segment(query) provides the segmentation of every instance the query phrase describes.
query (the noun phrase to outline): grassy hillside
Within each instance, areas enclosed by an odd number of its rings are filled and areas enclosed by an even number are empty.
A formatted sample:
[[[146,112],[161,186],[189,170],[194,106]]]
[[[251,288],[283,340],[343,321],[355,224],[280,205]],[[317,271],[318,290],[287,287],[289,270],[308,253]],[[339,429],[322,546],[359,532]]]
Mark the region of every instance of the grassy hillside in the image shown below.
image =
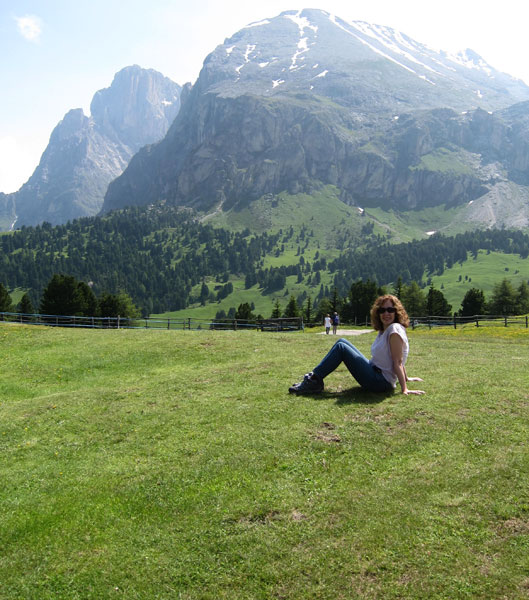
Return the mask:
[[[527,259],[522,259],[517,255],[494,252],[488,253],[480,250],[475,259],[471,256],[463,264],[456,263],[451,269],[446,269],[442,276],[432,276],[432,283],[437,289],[441,289],[448,301],[453,306],[454,310],[458,310],[466,292],[472,288],[483,289],[486,298],[490,298],[495,284],[505,278],[509,279],[514,286],[518,287],[522,280],[529,281],[529,265]]]
[[[334,340],[313,333],[269,334],[254,332],[80,331],[4,325],[0,330],[4,351],[0,408],[1,432],[0,586],[2,599],[22,598],[42,600],[128,598],[244,599],[429,598],[523,598],[527,592],[527,574],[529,450],[526,441],[529,402],[526,381],[529,347],[526,329],[465,329],[410,333],[409,374],[424,376],[427,395],[418,398],[362,393],[343,367],[327,379],[324,395],[297,399],[286,394],[287,387],[318,361]],[[366,354],[373,337],[371,333],[354,339]]]
[[[387,211],[380,208],[366,208],[366,217],[374,221],[381,229],[385,230],[388,239],[393,243],[409,242],[414,240],[426,238],[434,232],[441,232],[446,235],[453,235],[471,229],[461,223],[462,207],[446,208],[441,205],[420,210],[398,211],[391,210]]]
[[[118,212],[99,218],[81,219],[65,226],[29,228],[1,236],[3,255],[0,282],[9,288],[16,304],[25,291],[29,291],[35,308],[45,287],[54,273],[65,273],[92,284],[95,294],[126,292],[146,314],[213,318],[218,311],[228,311],[244,302],[255,305],[255,314],[269,316],[276,300],[285,308],[291,294],[301,302],[308,296],[314,301],[331,293],[336,284],[340,296],[346,296],[354,280],[371,278],[390,288],[399,276],[429,284],[429,274],[441,272],[444,260],[461,261],[468,250],[482,248],[506,252],[480,256],[432,278],[434,285],[442,290],[457,311],[468,287],[480,287],[489,295],[494,284],[507,276],[516,284],[529,275],[525,260],[518,258],[529,253],[529,236],[509,230],[482,231],[451,237],[430,235],[435,231],[455,233],[454,227],[465,228],[463,208],[445,209],[441,207],[397,213],[368,208],[351,207],[341,201],[336,188],[327,185],[309,194],[267,196],[247,206],[203,216],[200,224],[196,215],[164,205]],[[230,295],[222,286],[229,281],[235,290]]]
[[[366,208],[346,205],[340,200],[338,187],[325,186],[311,194],[302,194],[290,195],[285,193],[260,199],[243,208],[206,216],[203,221],[214,225],[237,231],[247,228],[253,231],[265,231],[274,232],[292,226],[297,230],[304,225],[317,232],[315,240],[323,248],[333,249],[340,230],[358,235],[363,225],[372,224],[374,233],[384,235],[394,243],[398,243],[427,238],[430,232],[441,231],[447,235],[452,235],[471,229],[467,223],[462,223],[461,216],[466,208],[464,206],[448,208],[444,206],[429,207],[419,210],[397,211],[371,207]]]
[[[358,207],[352,207],[345,204],[339,199],[339,190],[333,186],[325,186],[311,194],[293,194],[281,193],[276,196],[268,195],[243,207],[236,207],[227,211],[204,217],[203,222],[239,232],[245,229],[260,233],[265,231],[272,233],[282,230],[284,232],[292,226],[297,233],[303,228],[311,232],[310,249],[316,248],[334,253],[340,244],[340,239],[345,235],[359,238],[362,226],[370,222]],[[376,232],[383,232],[381,228]]]
[[[487,299],[491,297],[495,284],[507,277],[516,288],[524,280],[529,281],[529,269],[528,260],[520,258],[519,255],[480,251],[475,259],[470,254],[467,260],[448,269],[440,276],[432,276],[431,281],[436,289],[441,290],[454,311],[459,310],[463,299],[467,291],[472,288],[482,289]],[[255,314],[261,313],[264,317],[270,316],[276,298],[280,300],[281,307],[285,307],[291,293],[296,297],[306,289],[313,299],[319,290],[319,285],[307,288],[305,284],[297,284],[295,276],[290,276],[287,282],[288,295],[283,291],[277,294],[265,295],[255,286],[245,291],[243,279],[233,280],[234,293],[217,303],[191,307],[178,311],[163,313],[163,317],[180,317],[213,318],[216,312],[222,309],[227,312],[231,306],[237,308],[241,302],[255,303]],[[328,276],[321,279],[323,285],[332,285],[332,278]],[[427,282],[428,276],[425,272],[423,281]],[[210,285],[215,286],[214,280],[210,280]]]

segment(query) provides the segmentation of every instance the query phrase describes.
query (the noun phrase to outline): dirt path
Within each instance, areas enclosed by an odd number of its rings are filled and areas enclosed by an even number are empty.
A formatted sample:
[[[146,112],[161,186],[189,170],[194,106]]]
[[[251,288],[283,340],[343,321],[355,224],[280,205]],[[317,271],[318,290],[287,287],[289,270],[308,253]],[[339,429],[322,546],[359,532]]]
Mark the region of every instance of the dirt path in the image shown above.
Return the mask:
[[[375,330],[371,329],[360,329],[362,330],[357,329],[353,330],[345,329],[338,329],[336,335],[338,336],[359,335],[367,333],[371,333]],[[325,331],[324,331],[317,333],[321,335],[325,335]],[[329,334],[331,336],[335,334]]]

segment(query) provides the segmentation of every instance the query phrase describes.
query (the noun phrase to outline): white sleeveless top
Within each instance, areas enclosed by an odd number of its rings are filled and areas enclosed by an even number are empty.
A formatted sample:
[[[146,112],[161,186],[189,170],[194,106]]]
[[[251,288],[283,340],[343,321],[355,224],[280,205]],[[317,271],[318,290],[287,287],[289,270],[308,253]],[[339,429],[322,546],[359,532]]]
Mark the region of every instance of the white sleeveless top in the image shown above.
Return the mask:
[[[372,356],[370,363],[381,369],[382,373],[386,380],[396,387],[397,377],[393,371],[393,362],[391,354],[389,341],[392,334],[398,334],[402,339],[404,343],[402,362],[404,366],[406,362],[409,351],[409,344],[405,328],[400,323],[392,323],[385,331],[379,332],[373,343],[371,348]]]

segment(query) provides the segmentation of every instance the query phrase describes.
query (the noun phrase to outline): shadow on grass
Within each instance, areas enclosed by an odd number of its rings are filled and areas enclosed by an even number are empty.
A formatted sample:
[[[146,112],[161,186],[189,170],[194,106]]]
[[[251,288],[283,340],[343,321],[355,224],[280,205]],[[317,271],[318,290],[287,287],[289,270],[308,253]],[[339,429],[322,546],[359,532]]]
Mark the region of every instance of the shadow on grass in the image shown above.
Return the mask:
[[[335,399],[337,405],[362,404],[376,404],[380,403],[394,395],[394,392],[370,392],[360,387],[354,387],[339,391],[327,391],[317,394],[306,394],[305,397],[323,400]]]
[[[327,392],[328,396],[336,399],[336,405],[359,404],[376,404],[380,403],[394,395],[394,391],[386,392],[371,392],[359,387],[355,387],[344,390],[335,392]]]

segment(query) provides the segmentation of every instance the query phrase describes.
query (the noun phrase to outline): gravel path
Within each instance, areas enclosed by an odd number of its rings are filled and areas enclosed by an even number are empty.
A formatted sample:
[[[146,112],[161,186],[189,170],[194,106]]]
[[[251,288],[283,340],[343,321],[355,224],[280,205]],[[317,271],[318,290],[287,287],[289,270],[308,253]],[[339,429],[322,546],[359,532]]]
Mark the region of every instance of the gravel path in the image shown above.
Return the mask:
[[[336,336],[360,335],[363,334],[367,333],[371,333],[375,330],[371,329],[357,329],[353,330],[345,329],[338,329],[337,332]],[[323,332],[319,332],[319,335],[325,335],[325,331],[321,331]],[[334,335],[331,332],[330,336]]]

